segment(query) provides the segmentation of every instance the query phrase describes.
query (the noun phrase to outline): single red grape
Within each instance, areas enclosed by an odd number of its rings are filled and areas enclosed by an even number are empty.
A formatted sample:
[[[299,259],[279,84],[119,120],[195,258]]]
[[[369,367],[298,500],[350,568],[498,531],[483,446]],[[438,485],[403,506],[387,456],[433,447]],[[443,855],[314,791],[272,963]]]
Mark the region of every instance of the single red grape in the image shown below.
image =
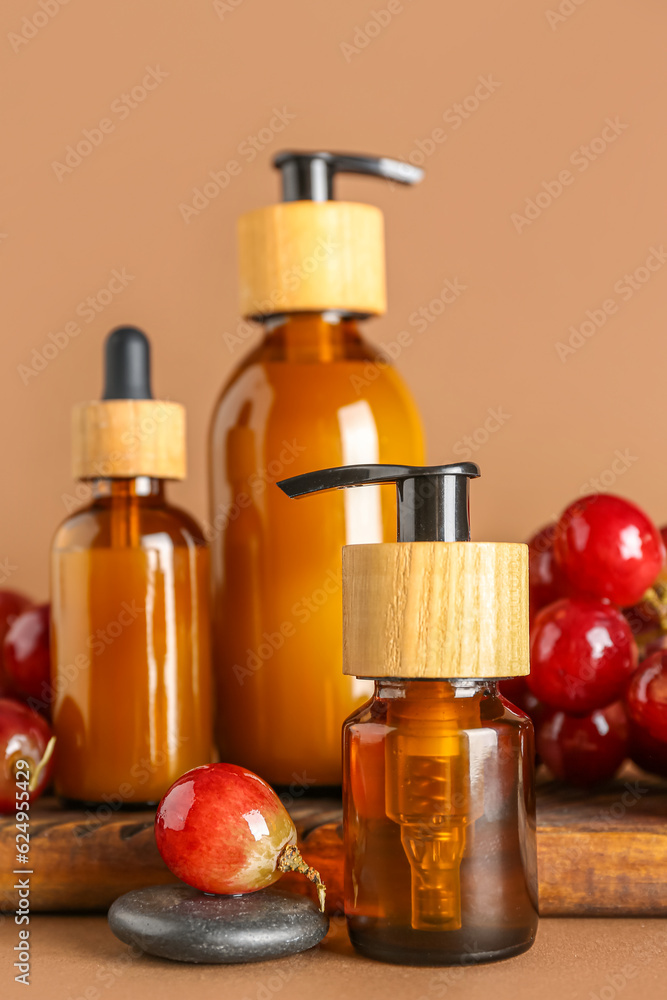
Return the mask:
[[[24,595],[16,591],[5,589],[0,589],[0,645],[4,640],[4,638],[9,628],[18,615],[33,605],[32,601]]]
[[[170,871],[186,883],[207,893],[229,895],[252,892],[273,884],[285,870],[301,870],[317,885],[322,909],[325,892],[318,875],[303,863],[296,847],[296,828],[284,805],[270,786],[253,772],[239,766],[223,763],[214,763],[193,769],[179,778],[164,795],[158,807],[155,823],[155,834],[158,850]]]
[[[649,732],[654,738],[667,741],[667,651],[656,651],[642,663],[634,674],[626,694],[626,701],[630,717]]]
[[[610,601],[624,607],[637,604],[647,589],[656,579],[665,561],[665,549],[659,531],[645,513],[634,504],[622,498],[608,494],[594,494],[577,500],[565,510],[557,523],[554,541],[554,557],[557,565],[570,586],[576,593]]]
[[[541,758],[555,777],[571,784],[587,787],[609,779],[614,775],[628,754],[629,744],[629,733],[628,720],[623,703],[619,701],[584,716],[572,716],[560,710],[553,710],[543,719],[536,737],[537,750]]]
[[[637,663],[637,651],[629,625],[619,610],[608,604],[591,600],[564,598],[538,612],[531,633],[531,672],[527,679],[529,687],[535,696],[549,706],[576,714],[585,714],[609,704],[620,697]]]
[[[553,544],[556,526],[555,522],[545,526],[528,540],[529,552],[529,568],[530,610],[531,616],[545,606],[564,596],[560,571],[556,565],[553,554]]]
[[[17,788],[19,796],[19,805],[27,801],[34,801],[44,790],[50,780],[53,764],[50,726],[44,718],[26,705],[12,698],[0,698],[0,813],[13,813],[17,806]],[[27,797],[22,793],[28,789],[17,786],[17,778],[22,781],[24,768],[20,766],[21,761],[27,763],[30,781],[35,784]],[[45,765],[39,769],[42,759]],[[46,760],[47,748],[50,754]]]
[[[667,650],[658,650],[647,657],[634,674],[626,692],[625,700],[630,720],[630,735],[631,747],[630,754],[634,762],[647,771],[667,777]]]
[[[4,640],[5,636],[16,617],[32,605],[31,601],[21,593],[7,589],[0,589],[0,651]],[[15,696],[17,693],[7,675],[2,662],[2,658],[0,654],[0,697],[7,696]]]
[[[34,707],[47,708],[50,700],[50,622],[49,605],[45,604],[27,609],[15,618],[5,637],[3,650],[5,670],[10,682],[19,695],[35,702]]]

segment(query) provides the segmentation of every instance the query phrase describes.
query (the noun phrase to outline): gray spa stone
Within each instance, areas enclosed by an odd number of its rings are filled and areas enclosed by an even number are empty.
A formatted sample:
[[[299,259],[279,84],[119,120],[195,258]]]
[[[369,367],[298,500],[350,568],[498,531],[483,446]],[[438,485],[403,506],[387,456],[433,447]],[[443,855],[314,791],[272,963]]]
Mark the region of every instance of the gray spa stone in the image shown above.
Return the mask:
[[[110,908],[108,918],[111,930],[124,943],[136,946],[148,954],[179,961],[199,963],[237,963],[262,961],[295,954],[318,944],[328,932],[329,920],[311,899],[270,888],[239,896],[210,896],[183,884],[168,884],[129,892],[117,899]]]

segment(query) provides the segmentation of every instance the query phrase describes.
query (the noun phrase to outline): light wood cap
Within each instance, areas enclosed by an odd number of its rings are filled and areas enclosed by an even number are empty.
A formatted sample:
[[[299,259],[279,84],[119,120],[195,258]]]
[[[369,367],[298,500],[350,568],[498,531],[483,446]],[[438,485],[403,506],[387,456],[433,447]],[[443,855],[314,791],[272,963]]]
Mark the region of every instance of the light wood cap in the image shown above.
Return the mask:
[[[186,475],[185,410],[181,404],[151,399],[143,400],[120,399],[84,403],[74,407],[72,417],[73,453],[73,475],[79,479],[104,478],[121,478],[143,476],[165,479],[184,479]]]
[[[343,553],[343,673],[363,677],[438,678],[489,678],[529,674],[528,573],[528,546],[519,543],[413,542],[345,546]]]
[[[240,290],[240,308],[243,316],[248,317],[286,312],[338,310],[363,314],[380,315],[386,311],[386,294],[383,215],[377,207],[360,203],[296,201],[277,204],[252,211],[240,217],[238,227]]]

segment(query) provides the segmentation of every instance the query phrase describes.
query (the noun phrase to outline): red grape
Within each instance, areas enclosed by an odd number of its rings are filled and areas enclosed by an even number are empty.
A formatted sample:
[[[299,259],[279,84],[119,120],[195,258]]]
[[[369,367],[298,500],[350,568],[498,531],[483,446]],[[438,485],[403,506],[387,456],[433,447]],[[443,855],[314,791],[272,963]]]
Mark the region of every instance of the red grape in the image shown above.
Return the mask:
[[[667,776],[667,650],[658,650],[646,658],[636,671],[628,687],[625,700],[630,719],[631,757],[640,766],[648,771]]]
[[[634,673],[626,695],[626,701],[630,717],[655,738],[667,742],[667,651],[657,651],[647,658]]]
[[[555,777],[573,784],[586,787],[612,778],[628,754],[629,740],[627,715],[622,702],[618,701],[584,716],[573,716],[559,710],[553,710],[543,719],[536,737],[536,747],[541,758]]]
[[[7,589],[0,589],[0,650],[6,634],[16,617],[32,605],[31,601],[19,592]],[[0,655],[0,697],[14,695],[16,694],[10,680],[7,676]]]
[[[48,707],[50,687],[50,670],[49,605],[45,604],[28,609],[18,616],[11,625],[4,639],[4,658],[5,670],[10,682],[19,695],[38,702],[34,707]]]
[[[303,862],[295,845],[297,836],[293,821],[273,789],[254,773],[236,765],[215,763],[194,768],[177,780],[165,794],[158,807],[155,823],[155,836],[158,849],[170,871],[189,885],[212,894],[237,894],[256,891],[273,883],[287,870],[301,870],[317,885],[322,909],[325,891],[318,874]]]
[[[554,558],[563,575],[573,590],[580,594],[607,600],[624,607],[638,603],[647,589],[656,579],[665,561],[665,549],[659,531],[645,513],[631,502],[609,494],[595,494],[576,501],[565,510],[557,523],[554,541]]]
[[[529,555],[530,611],[532,615],[548,604],[553,602],[563,595],[560,572],[554,561],[553,552],[553,543],[556,526],[554,522],[539,530],[528,542]]]
[[[630,750],[629,755],[636,764],[645,770],[656,775],[667,777],[667,742],[653,738],[648,732],[631,720],[630,725]]]
[[[50,726],[45,719],[26,705],[12,698],[0,698],[0,813],[13,813],[16,807],[18,762],[25,761],[28,765],[30,779],[36,782],[29,795],[29,801],[33,801],[43,792],[49,781],[53,766],[53,759],[50,755],[52,748]],[[46,757],[48,747],[49,756],[39,773],[38,768],[42,759]],[[19,787],[18,791],[21,801],[26,801],[26,796],[21,793],[25,790]]]
[[[637,652],[630,628],[622,613],[611,605],[591,600],[564,598],[538,612],[531,634],[531,672],[528,678],[528,685],[535,696],[551,707],[577,714],[585,714],[609,704],[619,698],[636,665]]]

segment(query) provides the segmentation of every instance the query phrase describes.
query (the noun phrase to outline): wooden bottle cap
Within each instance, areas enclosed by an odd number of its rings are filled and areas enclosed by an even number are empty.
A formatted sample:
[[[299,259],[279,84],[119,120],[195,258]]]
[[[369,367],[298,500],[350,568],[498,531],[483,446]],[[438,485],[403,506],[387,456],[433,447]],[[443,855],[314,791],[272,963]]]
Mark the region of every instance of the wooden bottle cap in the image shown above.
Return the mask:
[[[73,409],[72,420],[73,452],[73,474],[76,479],[148,477],[178,480],[186,477],[185,408],[179,403],[149,399],[113,399],[79,404]]]
[[[529,673],[528,546],[517,543],[413,542],[345,546],[343,550],[343,673],[363,677],[430,678],[489,678],[525,675]]]
[[[304,200],[280,203],[254,210],[240,217],[238,227],[240,289],[240,307],[243,317],[253,317],[289,312],[338,310],[365,315],[382,315],[386,310],[384,228],[382,212],[375,206],[337,201],[317,202]]]

